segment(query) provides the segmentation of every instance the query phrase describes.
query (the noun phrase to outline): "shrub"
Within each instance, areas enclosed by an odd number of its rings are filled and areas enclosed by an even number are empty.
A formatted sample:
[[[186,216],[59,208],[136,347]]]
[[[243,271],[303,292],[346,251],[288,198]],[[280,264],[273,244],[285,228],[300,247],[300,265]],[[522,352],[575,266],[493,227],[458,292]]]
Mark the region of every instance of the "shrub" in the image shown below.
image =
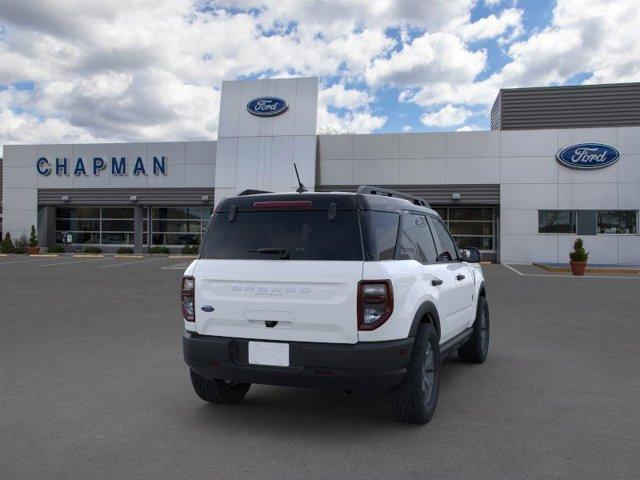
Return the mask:
[[[64,245],[60,244],[56,244],[48,248],[48,253],[65,253],[65,249]]]
[[[14,253],[19,254],[23,254],[27,252],[28,241],[26,236],[22,234],[14,243]]]
[[[584,246],[582,238],[577,238],[574,243],[573,250],[570,254],[570,260],[574,262],[587,262],[589,254],[589,252],[586,252]]]
[[[32,225],[31,228],[29,240],[29,247],[37,247],[38,243],[37,235],[36,230],[34,225]]]
[[[9,232],[7,232],[5,236],[0,245],[0,252],[7,254],[9,253],[13,253],[14,251],[14,246]]]
[[[168,254],[170,253],[169,249],[165,246],[159,245],[155,245],[150,247],[149,248],[149,253],[152,254]]]
[[[184,245],[182,249],[182,254],[193,255],[198,254],[199,248],[200,247],[196,244],[191,244],[193,245]]]
[[[102,253],[102,249],[96,246],[87,246],[83,248],[82,252],[86,254],[98,254]]]
[[[119,254],[133,254],[134,252],[133,248],[129,247],[121,247],[117,249],[116,253]]]

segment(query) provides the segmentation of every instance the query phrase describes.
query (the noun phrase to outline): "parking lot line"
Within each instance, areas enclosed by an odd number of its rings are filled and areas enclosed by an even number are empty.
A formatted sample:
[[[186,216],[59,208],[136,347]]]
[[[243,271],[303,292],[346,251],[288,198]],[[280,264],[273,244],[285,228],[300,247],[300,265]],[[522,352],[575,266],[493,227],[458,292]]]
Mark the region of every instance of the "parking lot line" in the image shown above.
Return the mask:
[[[107,265],[103,265],[97,267],[99,268],[112,268],[130,265],[137,264],[152,262],[164,259],[162,258],[152,258],[154,259],[150,259],[134,261],[128,262],[118,263]]]
[[[626,275],[622,276],[600,275],[588,275],[580,276],[557,274],[550,273],[544,274],[537,274],[523,273],[516,269],[510,265],[503,263],[500,265],[502,265],[520,276],[525,277],[535,277],[558,278],[567,278],[571,279],[575,278],[586,279],[627,279],[640,280],[640,276],[630,276]]]
[[[74,257],[72,260],[63,262],[59,262],[55,263],[39,265],[41,267],[46,267],[62,265],[68,265],[81,264],[98,261],[105,259],[103,257],[99,258],[81,259],[77,258],[79,257]]]
[[[175,269],[182,270],[189,266],[191,262],[187,263],[185,263],[173,265],[171,265],[160,267],[162,269]]]
[[[501,264],[508,269],[514,272],[520,276],[524,276],[525,275],[516,269],[505,263]]]
[[[0,265],[6,265],[24,263],[28,263],[35,262],[39,260],[43,260],[44,259],[37,258],[33,258],[29,257],[29,259],[20,260],[16,261],[12,261],[4,262],[5,261],[0,262]]]

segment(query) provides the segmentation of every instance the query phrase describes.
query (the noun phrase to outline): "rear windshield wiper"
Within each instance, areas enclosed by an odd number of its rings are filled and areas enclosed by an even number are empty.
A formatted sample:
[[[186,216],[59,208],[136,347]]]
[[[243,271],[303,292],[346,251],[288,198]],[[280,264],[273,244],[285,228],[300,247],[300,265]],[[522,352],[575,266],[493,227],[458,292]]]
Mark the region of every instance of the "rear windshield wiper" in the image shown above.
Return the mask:
[[[249,250],[250,253],[271,254],[276,254],[280,255],[282,259],[289,259],[290,257],[288,252],[286,248],[278,247],[267,247],[263,248],[259,248],[256,250]]]

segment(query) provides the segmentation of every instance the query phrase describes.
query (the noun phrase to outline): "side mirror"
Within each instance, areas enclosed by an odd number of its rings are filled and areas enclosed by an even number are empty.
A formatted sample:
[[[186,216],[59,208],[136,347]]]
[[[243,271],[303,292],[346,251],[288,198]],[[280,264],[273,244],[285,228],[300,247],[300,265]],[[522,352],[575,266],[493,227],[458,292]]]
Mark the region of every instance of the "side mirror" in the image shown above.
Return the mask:
[[[462,260],[466,262],[473,263],[479,263],[481,260],[481,253],[477,248],[473,247],[464,247],[461,251]]]

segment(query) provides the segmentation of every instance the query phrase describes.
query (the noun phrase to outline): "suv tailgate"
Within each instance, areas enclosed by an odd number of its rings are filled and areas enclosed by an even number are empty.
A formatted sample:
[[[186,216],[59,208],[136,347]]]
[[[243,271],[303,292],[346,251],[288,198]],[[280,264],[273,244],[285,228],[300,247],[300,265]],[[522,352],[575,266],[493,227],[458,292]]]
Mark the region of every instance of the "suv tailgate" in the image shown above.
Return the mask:
[[[196,332],[205,335],[287,341],[302,341],[326,343],[356,343],[358,338],[357,331],[357,286],[362,277],[362,261],[290,261],[202,259],[197,262],[194,273],[195,279]],[[214,309],[209,312],[201,310],[205,305]]]

